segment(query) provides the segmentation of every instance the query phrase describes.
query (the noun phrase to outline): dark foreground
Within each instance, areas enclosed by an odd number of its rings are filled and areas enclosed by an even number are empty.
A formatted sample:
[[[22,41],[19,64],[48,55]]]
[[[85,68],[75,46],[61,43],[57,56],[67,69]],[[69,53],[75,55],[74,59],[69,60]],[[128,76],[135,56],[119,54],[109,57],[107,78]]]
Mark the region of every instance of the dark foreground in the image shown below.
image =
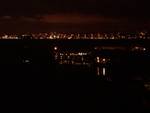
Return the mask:
[[[123,113],[130,112],[139,112],[143,113],[144,112],[149,111],[149,92],[144,86],[140,80],[134,80],[130,78],[125,78],[127,77],[112,80],[106,77],[101,76],[97,76],[89,67],[72,67],[68,66],[60,67],[60,69],[55,69],[49,66],[42,66],[37,65],[31,66],[31,64],[27,65],[17,65],[4,70],[6,71],[1,71],[0,83],[1,95],[1,99],[0,104],[2,113],[17,112],[17,113],[24,112],[22,113],[35,112],[60,112],[58,113],[65,112],[69,113],[86,112],[94,113],[105,112],[115,112],[113,113],[119,112]]]
[[[97,75],[97,68],[95,65],[91,66],[73,65],[58,65],[53,59],[51,55],[47,53],[47,50],[39,47],[32,48],[29,52],[25,50],[29,47],[24,45],[23,49],[17,48],[12,48],[5,46],[1,46],[0,67],[0,90],[1,94],[0,99],[1,113],[41,113],[45,112],[56,113],[76,113],[80,112],[99,113],[125,113],[129,112],[134,113],[140,112],[141,113],[145,113],[150,111],[150,95],[148,90],[150,81],[149,73],[149,67],[145,64],[149,64],[149,60],[140,60],[140,62],[146,62],[141,66],[139,62],[136,62],[143,57],[137,59],[133,57],[134,60],[125,60],[125,62],[119,63],[113,62],[106,73],[106,75],[101,74]],[[100,64],[99,68],[104,68]],[[122,58],[126,59],[125,57]]]

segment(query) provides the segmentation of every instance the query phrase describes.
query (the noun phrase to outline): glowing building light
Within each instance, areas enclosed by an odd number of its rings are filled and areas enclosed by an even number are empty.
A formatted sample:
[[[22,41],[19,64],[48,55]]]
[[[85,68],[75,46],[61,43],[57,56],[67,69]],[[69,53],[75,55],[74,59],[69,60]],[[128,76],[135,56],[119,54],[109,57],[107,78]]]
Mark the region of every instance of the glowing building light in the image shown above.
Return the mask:
[[[100,61],[100,58],[98,56],[97,58],[97,63],[101,62]]]
[[[107,61],[105,60],[107,59],[102,59],[103,62]]]
[[[63,58],[61,55],[60,57],[61,61]]]
[[[29,63],[31,61],[27,60],[23,60],[24,63]]]
[[[135,47],[135,49],[139,49],[139,47]]]
[[[66,57],[69,59],[70,59],[70,56]]]
[[[84,57],[82,57],[82,61],[84,61]]]

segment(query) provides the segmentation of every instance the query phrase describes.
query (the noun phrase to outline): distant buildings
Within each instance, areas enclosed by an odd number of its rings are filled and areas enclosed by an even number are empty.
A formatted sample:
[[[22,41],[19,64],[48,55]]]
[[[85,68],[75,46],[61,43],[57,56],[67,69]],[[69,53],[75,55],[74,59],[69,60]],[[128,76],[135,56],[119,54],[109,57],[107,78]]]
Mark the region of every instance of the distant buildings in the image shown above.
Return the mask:
[[[0,39],[150,39],[150,34],[146,32],[143,32],[139,31],[141,32],[131,33],[124,32],[108,33],[88,33],[90,34],[86,33],[88,34],[85,33],[81,34],[83,33],[79,34],[81,33],[74,34],[70,33],[72,34],[62,34],[54,32],[46,33],[29,34],[18,35],[14,35],[2,34],[0,35]]]

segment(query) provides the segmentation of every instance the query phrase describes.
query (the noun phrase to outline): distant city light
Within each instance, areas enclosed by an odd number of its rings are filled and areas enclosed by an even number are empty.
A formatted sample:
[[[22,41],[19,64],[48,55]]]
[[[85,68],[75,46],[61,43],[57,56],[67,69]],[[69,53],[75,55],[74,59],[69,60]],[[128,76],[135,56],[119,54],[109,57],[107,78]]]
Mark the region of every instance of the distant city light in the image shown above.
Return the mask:
[[[54,50],[58,50],[58,48],[56,47],[54,47]]]
[[[107,61],[105,60],[107,59],[102,59],[103,62]]]
[[[68,56],[67,59],[70,59],[70,56]]]
[[[61,57],[60,55],[60,59],[63,59],[62,55]]]
[[[23,60],[24,63],[29,63],[31,61],[27,60]]]
[[[100,63],[100,59],[101,58],[97,57],[97,63]]]
[[[84,57],[82,57],[82,61],[84,61]]]
[[[142,32],[141,31],[137,32],[133,37],[132,35],[133,33],[132,32],[126,33],[99,33],[100,32],[96,33],[91,33],[87,34],[89,33],[84,34],[86,33],[81,34],[77,33],[78,34],[62,34],[55,32],[45,33],[41,33],[33,34],[35,33],[27,34],[22,34],[18,35],[14,34],[4,34],[4,33],[0,35],[0,39],[101,39],[99,40],[103,39],[107,39],[105,40],[110,39],[150,39],[150,33],[146,32]]]
[[[147,48],[143,48],[143,51],[147,50],[145,49]]]

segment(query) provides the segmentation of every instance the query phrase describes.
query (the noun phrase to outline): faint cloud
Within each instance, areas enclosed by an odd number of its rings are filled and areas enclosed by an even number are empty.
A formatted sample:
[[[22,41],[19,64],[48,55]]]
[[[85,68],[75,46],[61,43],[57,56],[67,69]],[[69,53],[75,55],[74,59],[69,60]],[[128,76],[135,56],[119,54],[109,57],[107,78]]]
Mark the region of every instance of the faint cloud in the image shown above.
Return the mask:
[[[20,20],[25,21],[33,22],[37,22],[39,21],[35,18],[31,17],[26,17],[24,16],[20,18]]]
[[[36,17],[23,17],[20,19],[24,21],[37,22],[53,23],[63,23],[82,24],[98,23],[116,23],[125,22],[128,20],[125,18],[118,19],[116,18],[109,18],[101,16],[93,15],[76,14],[75,14],[44,14],[46,15],[42,15],[40,18]]]
[[[7,16],[3,16],[2,19],[7,20],[14,18],[13,17],[6,15]]]

